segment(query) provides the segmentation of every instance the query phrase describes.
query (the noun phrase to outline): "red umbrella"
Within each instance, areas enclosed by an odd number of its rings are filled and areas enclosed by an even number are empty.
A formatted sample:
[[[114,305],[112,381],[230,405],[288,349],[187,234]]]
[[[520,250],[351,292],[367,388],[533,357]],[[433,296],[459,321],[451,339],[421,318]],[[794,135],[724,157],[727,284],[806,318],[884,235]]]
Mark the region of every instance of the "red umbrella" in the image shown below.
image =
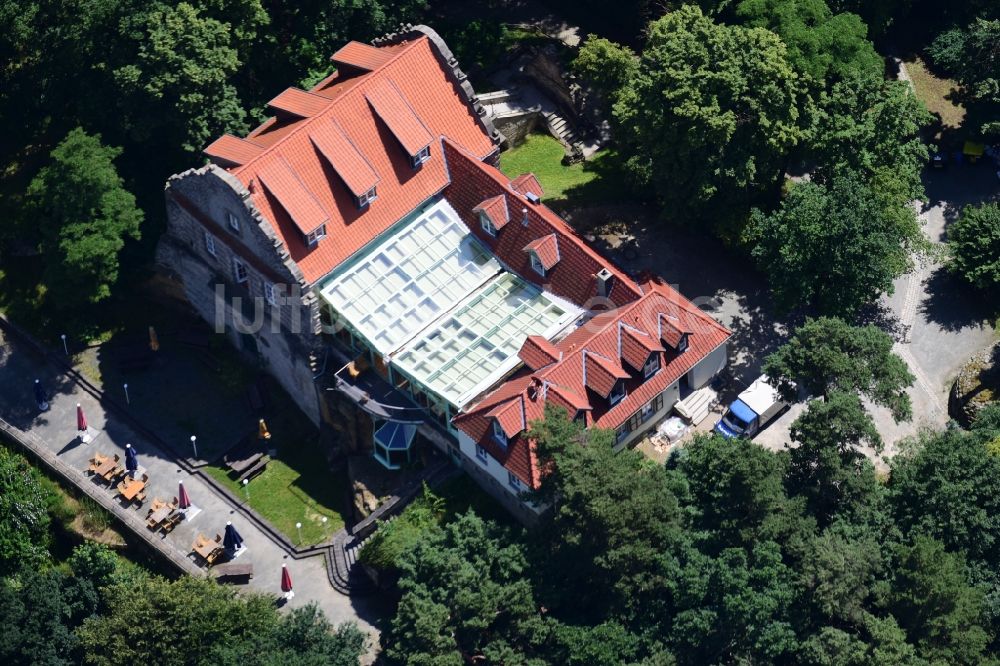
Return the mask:
[[[281,587],[282,591],[288,593],[292,592],[292,582],[290,574],[287,569],[287,565],[283,563],[282,566]]]
[[[184,486],[183,481],[179,481],[179,486],[178,501],[180,509],[186,509],[191,506],[191,502],[187,492]]]
[[[77,425],[78,431],[86,432],[88,428],[87,422],[81,404],[78,403],[76,407],[77,411]]]

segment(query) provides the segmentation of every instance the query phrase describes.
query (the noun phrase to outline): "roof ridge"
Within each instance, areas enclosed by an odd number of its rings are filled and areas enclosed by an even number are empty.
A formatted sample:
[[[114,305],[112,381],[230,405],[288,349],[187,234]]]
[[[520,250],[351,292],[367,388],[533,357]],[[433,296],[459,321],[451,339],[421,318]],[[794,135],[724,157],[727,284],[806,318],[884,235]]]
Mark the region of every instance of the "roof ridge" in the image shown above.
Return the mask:
[[[410,53],[421,40],[430,39],[425,36],[421,36],[402,48],[376,70],[355,77],[355,81],[339,95],[329,101],[325,108],[314,116],[302,119],[303,123],[302,127],[290,132],[276,141],[250,160],[232,171],[233,174],[238,176],[263,157],[270,154],[292,137],[308,127],[310,123],[326,116],[332,108],[346,97],[356,91],[366,76],[377,74],[395,62],[404,55]],[[312,93],[318,97],[326,99],[324,96]]]

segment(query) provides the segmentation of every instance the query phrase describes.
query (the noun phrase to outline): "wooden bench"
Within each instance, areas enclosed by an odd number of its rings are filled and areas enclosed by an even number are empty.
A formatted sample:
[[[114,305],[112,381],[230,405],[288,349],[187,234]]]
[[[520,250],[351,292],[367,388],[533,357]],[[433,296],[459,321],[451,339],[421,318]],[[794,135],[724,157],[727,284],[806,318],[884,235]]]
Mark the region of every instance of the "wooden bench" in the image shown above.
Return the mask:
[[[256,438],[256,430],[243,438],[239,443],[223,456],[223,462],[228,469],[233,473],[237,475],[242,474],[259,462],[264,455],[260,441]]]
[[[270,457],[263,454],[253,466],[247,469],[238,477],[237,482],[242,483],[244,479],[251,479],[263,472],[270,461]]]
[[[216,565],[213,570],[213,575],[217,578],[244,578],[248,581],[253,578],[253,564],[249,562],[245,563],[228,563]]]

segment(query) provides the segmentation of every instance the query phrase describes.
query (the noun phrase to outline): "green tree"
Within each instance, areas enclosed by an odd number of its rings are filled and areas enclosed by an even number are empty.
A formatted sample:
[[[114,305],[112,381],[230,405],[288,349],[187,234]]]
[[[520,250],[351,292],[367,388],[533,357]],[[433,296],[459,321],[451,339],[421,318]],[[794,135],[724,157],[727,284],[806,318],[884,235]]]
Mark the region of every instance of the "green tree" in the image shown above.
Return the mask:
[[[909,271],[911,250],[921,245],[922,234],[912,206],[903,203],[902,210],[895,210],[896,202],[887,201],[882,191],[864,183],[857,173],[845,173],[834,177],[829,183],[802,182],[794,184],[778,209],[770,214],[754,209],[747,231],[753,257],[767,274],[777,303],[786,312],[798,306],[804,306],[828,315],[849,316],[884,293],[893,293],[893,280]]]
[[[857,394],[834,389],[824,400],[811,401],[806,411],[791,425],[791,439],[799,444],[790,451],[791,463],[787,481],[791,493],[807,497],[810,514],[824,525],[839,513],[864,511],[873,495],[879,495],[873,465],[859,448],[866,446],[877,452],[882,451],[882,441],[869,414],[865,410]]]
[[[610,114],[614,103],[621,91],[625,89],[639,72],[639,59],[631,49],[590,33],[580,48],[572,65],[573,71],[596,90],[602,99],[605,113]]]
[[[156,577],[143,576],[110,584],[102,589],[105,610],[101,615],[88,618],[77,631],[87,664],[114,664],[142,661],[161,664],[238,664],[253,663],[274,666],[289,664],[346,666],[356,663],[364,648],[365,637],[353,624],[345,624],[332,631],[329,623],[315,605],[306,606],[279,617],[271,598],[263,595],[237,595],[213,581],[186,577],[172,582]],[[119,647],[111,652],[105,647],[112,643]]]
[[[129,18],[139,43],[136,58],[113,71],[125,117],[124,121],[133,140],[142,143],[156,139],[156,145],[179,146],[190,153],[197,153],[214,137],[225,132],[241,133],[246,131],[245,114],[236,90],[229,80],[240,66],[229,24],[202,15],[199,9],[184,1],[173,6],[155,3],[149,11]]]
[[[824,0],[741,0],[736,6],[735,13],[749,26],[767,28],[777,34],[788,47],[788,60],[800,71],[822,85],[829,79],[842,79],[858,71],[870,76],[882,76],[883,62],[867,37],[868,27],[858,15],[851,13],[834,14]]]
[[[815,125],[805,152],[808,159],[817,163],[813,178],[825,182],[847,171],[861,174],[863,180],[898,206],[907,205],[912,200],[925,198],[920,172],[929,159],[929,152],[920,135],[921,130],[934,119],[915,96],[907,83],[858,73],[850,75],[819,96]]]
[[[957,78],[961,85],[961,95],[968,104],[979,108],[973,109],[973,115],[982,119],[980,129],[985,134],[1000,135],[1000,120],[996,120],[1000,107],[1000,19],[975,18],[966,28],[952,28],[943,32],[928,46],[927,51],[935,63]]]
[[[470,511],[439,530],[425,532],[423,537],[401,562],[402,576],[399,583],[402,596],[385,643],[387,657],[395,662],[411,664],[461,664],[465,661],[482,661],[486,663],[526,663],[547,633],[546,624],[539,614],[530,582],[526,578],[528,564],[522,547],[511,539],[511,535],[484,521]]]
[[[563,409],[547,408],[545,420],[531,424],[540,463],[551,468],[542,485],[540,499],[553,506],[541,532],[549,536],[539,544],[539,591],[548,606],[558,606],[562,614],[575,622],[596,624],[612,616],[629,627],[667,620],[672,610],[674,581],[680,574],[688,546],[672,481],[663,466],[653,465],[635,450],[613,451],[614,432],[596,429],[584,431],[579,424],[569,421]]]
[[[801,521],[801,506],[789,502],[783,483],[788,463],[788,454],[775,454],[743,438],[729,440],[714,434],[710,436],[697,436],[672,463],[686,481],[688,494],[685,501],[691,528],[703,534],[702,549],[713,555],[727,547],[751,547],[754,543],[771,540],[786,543],[799,540],[812,531],[811,523]]]
[[[912,545],[900,547],[897,552],[898,562],[891,587],[890,606],[894,615],[917,647],[919,655],[932,663],[963,664],[983,664],[989,636],[982,626],[982,593],[968,583],[964,560],[960,555],[946,552],[943,544],[930,537],[919,535],[914,538]]]
[[[649,25],[649,35],[636,75],[618,95],[613,111],[616,136],[632,154],[626,165],[639,182],[648,185],[660,196],[665,207],[680,219],[687,214],[741,224],[754,196],[774,186],[782,173],[787,153],[803,139],[810,102],[801,80],[787,60],[785,45],[772,33],[764,29],[716,24],[694,5],[685,5]]]
[[[948,244],[950,252],[950,266],[951,270],[976,287],[988,292],[995,292],[1000,289],[1000,203],[985,203],[977,206],[965,206],[958,220],[948,228]]]
[[[38,213],[44,220],[41,246],[46,259],[45,279],[56,307],[66,309],[106,299],[118,276],[118,256],[127,238],[138,239],[143,213],[136,207],[134,197],[125,189],[113,163],[122,149],[101,145],[100,136],[90,136],[77,127],[51,153],[51,163],[43,168],[31,183],[29,192]]]
[[[6,447],[0,446],[0,531],[0,575],[15,571],[22,567],[34,567],[48,559],[47,549],[50,542],[50,520],[45,493],[28,462],[22,457],[9,451]]]
[[[87,617],[94,612],[97,596],[93,586],[89,580],[73,576],[59,569],[51,568],[41,570],[26,566],[15,578],[0,578],[0,617],[4,618],[0,626],[0,662],[9,666],[66,665],[79,663],[78,642],[73,630]]]
[[[918,439],[909,454],[894,458],[889,486],[891,500],[897,522],[902,529],[931,535],[945,544],[950,550],[966,552],[971,559],[995,567],[1000,558],[1000,527],[995,518],[1000,514],[1000,458],[989,453],[984,442],[989,433],[979,431],[969,434],[955,428],[939,433],[928,433]]]
[[[828,397],[832,391],[837,390],[859,393],[890,410],[898,421],[911,418],[912,408],[906,390],[915,379],[902,359],[892,351],[893,341],[888,335],[874,326],[854,327],[837,318],[822,317],[807,320],[784,345],[765,359],[762,367],[765,373],[777,382],[786,397],[794,397],[796,384],[816,396]]]

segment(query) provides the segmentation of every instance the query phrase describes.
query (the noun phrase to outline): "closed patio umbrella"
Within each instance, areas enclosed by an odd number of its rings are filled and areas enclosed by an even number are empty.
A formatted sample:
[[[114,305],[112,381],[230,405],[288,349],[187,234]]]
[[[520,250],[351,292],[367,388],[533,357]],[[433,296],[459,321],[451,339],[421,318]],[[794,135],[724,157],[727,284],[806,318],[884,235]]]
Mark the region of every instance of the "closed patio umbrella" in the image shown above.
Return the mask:
[[[292,580],[290,574],[287,569],[287,565],[282,563],[281,586],[282,591],[286,593],[285,597],[291,599],[294,595],[292,587]]]
[[[231,522],[227,522],[223,539],[223,545],[226,550],[231,551],[239,550],[243,546],[243,541],[241,536],[233,526]]]
[[[90,438],[87,421],[82,408],[81,404],[77,403],[77,427],[81,441],[84,443],[89,443]]]
[[[270,440],[271,436],[264,419],[259,419],[259,439],[266,440]]]
[[[37,378],[34,382],[34,394],[37,405],[40,410],[44,411],[48,409],[49,405],[46,393],[40,382]]]
[[[157,334],[153,326],[149,326],[149,346],[152,351],[158,351],[160,346]]]
[[[183,510],[192,506],[191,501],[183,483],[183,481],[179,481],[178,503],[178,507]]]
[[[126,470],[127,470],[130,476],[135,477],[135,473],[138,468],[138,463],[136,453],[134,447],[130,444],[126,444],[125,459]]]

